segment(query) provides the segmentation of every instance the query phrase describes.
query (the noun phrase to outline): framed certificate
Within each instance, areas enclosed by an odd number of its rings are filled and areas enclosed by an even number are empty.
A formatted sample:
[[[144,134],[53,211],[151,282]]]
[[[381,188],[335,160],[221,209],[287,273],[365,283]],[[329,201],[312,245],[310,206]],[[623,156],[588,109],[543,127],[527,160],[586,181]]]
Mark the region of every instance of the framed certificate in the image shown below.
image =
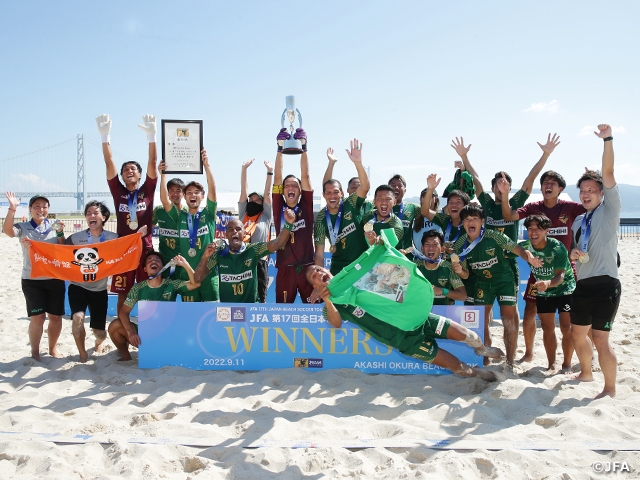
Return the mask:
[[[201,159],[201,151],[203,148],[203,138],[202,134],[203,120],[167,120],[163,119],[161,122],[162,136],[162,158],[166,164],[165,174],[203,174],[203,165]]]

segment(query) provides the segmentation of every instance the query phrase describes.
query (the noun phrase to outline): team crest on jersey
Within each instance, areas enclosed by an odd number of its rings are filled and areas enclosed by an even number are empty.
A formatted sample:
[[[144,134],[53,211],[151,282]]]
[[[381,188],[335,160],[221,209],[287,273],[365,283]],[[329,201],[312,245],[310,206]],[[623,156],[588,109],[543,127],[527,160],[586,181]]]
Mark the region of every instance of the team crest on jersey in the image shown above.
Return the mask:
[[[252,259],[246,259],[244,263],[247,267],[251,267]]]
[[[446,285],[447,281],[446,277],[445,279],[440,278],[442,279],[438,279],[438,283],[443,287]]]
[[[495,248],[489,248],[491,249],[487,249],[486,252],[488,255],[493,256],[495,255]]]
[[[347,212],[344,216],[344,219],[347,220],[352,220],[352,214],[351,212]]]
[[[559,221],[560,221],[564,224],[566,224],[569,218],[566,214],[563,214],[558,217]]]

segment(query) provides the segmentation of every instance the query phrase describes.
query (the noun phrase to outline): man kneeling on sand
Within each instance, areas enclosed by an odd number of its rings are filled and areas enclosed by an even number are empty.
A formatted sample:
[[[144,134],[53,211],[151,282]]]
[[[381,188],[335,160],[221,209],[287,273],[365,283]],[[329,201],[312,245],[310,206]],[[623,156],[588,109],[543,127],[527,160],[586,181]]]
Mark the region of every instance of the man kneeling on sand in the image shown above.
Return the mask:
[[[126,361],[132,359],[128,349],[129,344],[138,347],[141,343],[138,333],[138,326],[131,321],[130,314],[134,306],[139,300],[162,301],[175,301],[178,294],[185,294],[201,285],[195,282],[194,271],[185,258],[179,255],[174,257],[167,265],[163,267],[163,260],[159,253],[152,250],[145,257],[144,269],[149,278],[134,285],[131,289],[119,313],[119,317],[110,324],[108,329],[110,338],[119,351],[121,357],[118,361]],[[185,269],[189,277],[189,281],[171,279],[162,277],[162,272],[171,266],[179,266]]]
[[[395,348],[404,354],[447,369],[460,376],[480,378],[487,381],[497,381],[495,373],[484,369],[468,365],[447,351],[439,348],[435,339],[439,338],[459,341],[471,346],[478,355],[491,358],[504,358],[504,353],[498,348],[485,346],[476,333],[444,317],[429,313],[431,302],[426,302],[430,286],[422,276],[409,269],[410,261],[399,257],[401,254],[387,243],[390,234],[386,240],[377,237],[375,246],[334,277],[327,269],[319,266],[310,266],[306,273],[307,281],[315,287],[311,301],[322,299],[326,304],[322,314],[333,327],[340,328],[344,319],[354,323],[381,343]],[[393,267],[395,280],[393,286],[398,292],[385,292],[381,294],[366,287],[372,274],[380,281],[380,265]],[[415,308],[417,304],[412,304],[408,295],[418,295],[425,299],[424,308]],[[381,254],[371,262],[373,249],[381,249]],[[361,275],[362,279],[352,282],[354,275]],[[372,271],[366,263],[376,263]],[[359,292],[355,291],[361,284],[364,288]],[[340,289],[349,284],[344,292]]]

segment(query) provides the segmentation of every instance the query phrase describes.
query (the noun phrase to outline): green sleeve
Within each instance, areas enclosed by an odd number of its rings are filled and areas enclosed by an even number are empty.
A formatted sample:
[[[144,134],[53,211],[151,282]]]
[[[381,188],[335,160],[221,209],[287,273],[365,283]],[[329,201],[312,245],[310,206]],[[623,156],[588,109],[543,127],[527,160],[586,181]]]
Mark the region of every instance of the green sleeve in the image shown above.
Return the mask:
[[[436,214],[433,219],[432,223],[433,223],[440,227],[443,231],[444,232],[451,219],[451,217],[450,216],[443,213],[436,213]]]
[[[449,276],[449,281],[451,285],[454,290],[464,285],[462,281],[458,275],[452,268],[452,267],[451,263],[447,261],[443,261],[443,265],[442,266],[448,269],[450,273]]]
[[[218,254],[219,250],[217,248],[216,250],[212,256],[208,260],[206,265],[209,271],[213,270],[217,265],[218,258]]]
[[[562,243],[558,241],[554,248],[554,268],[556,269],[565,268],[567,264],[570,265],[568,256],[568,252],[566,248]]]
[[[139,297],[139,292],[144,282],[136,283],[131,289],[128,294],[124,304],[125,305],[133,309],[138,301]]]
[[[314,223],[314,243],[318,245],[324,245],[326,236],[326,212],[326,207],[319,211],[319,212],[316,216]]]
[[[356,192],[354,192],[344,201],[349,203],[354,209],[359,210],[365,202],[365,198],[359,197]]]
[[[490,207],[495,203],[494,199],[485,191],[484,191],[479,195],[478,196],[478,200],[482,207],[486,210]]]
[[[362,218],[361,224],[363,225],[367,223],[372,219],[373,219],[374,211],[375,210],[371,210],[365,214]]]
[[[402,222],[397,216],[393,215],[392,215],[390,223],[398,240],[399,244],[402,240],[404,233],[404,228]]]
[[[494,240],[499,247],[506,251],[513,252],[517,245],[517,244],[504,234],[499,232],[495,230],[489,230],[485,229],[484,235],[493,240]]]
[[[266,242],[258,242],[256,243],[247,245],[247,248],[253,250],[254,254],[254,258],[258,259],[263,257],[266,255],[270,254]]]
[[[186,294],[190,292],[190,291],[187,287],[187,281],[181,280],[172,280],[171,282],[173,285],[176,292],[180,294]]]
[[[213,217],[215,223],[215,218],[217,210],[217,202],[212,201],[207,198],[207,211],[208,209],[210,215]]]
[[[453,247],[454,252],[459,253],[461,252],[465,241],[467,240],[467,234],[463,233],[454,244]],[[488,230],[485,230],[485,235],[487,231]]]
[[[513,211],[524,206],[526,202],[530,195],[521,189],[515,193],[509,201],[510,206]]]

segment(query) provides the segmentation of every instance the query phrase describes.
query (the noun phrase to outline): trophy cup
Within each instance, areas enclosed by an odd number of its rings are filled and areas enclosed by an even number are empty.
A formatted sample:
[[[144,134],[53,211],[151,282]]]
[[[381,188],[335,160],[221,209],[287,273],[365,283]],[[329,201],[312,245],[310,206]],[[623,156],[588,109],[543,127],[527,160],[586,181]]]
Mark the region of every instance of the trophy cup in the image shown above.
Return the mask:
[[[301,141],[293,138],[295,132],[294,123],[297,112],[299,124],[299,128],[302,128],[302,117],[300,112],[295,106],[295,96],[286,96],[286,107],[282,114],[281,123],[281,127],[285,129],[285,117],[288,118],[290,124],[289,127],[290,139],[283,141],[282,153],[290,155],[298,155],[303,153],[302,145]]]

